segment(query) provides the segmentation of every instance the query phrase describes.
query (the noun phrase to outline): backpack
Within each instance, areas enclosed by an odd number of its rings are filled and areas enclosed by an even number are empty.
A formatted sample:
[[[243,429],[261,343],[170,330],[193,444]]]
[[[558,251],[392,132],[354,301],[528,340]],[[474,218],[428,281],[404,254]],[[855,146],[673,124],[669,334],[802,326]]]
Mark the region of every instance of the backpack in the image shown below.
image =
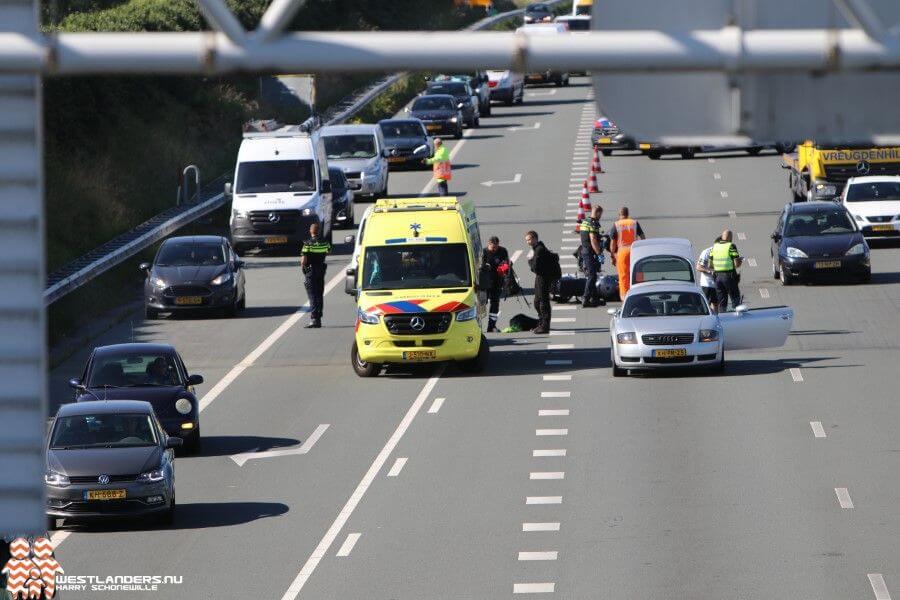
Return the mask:
[[[556,253],[547,249],[548,257],[549,255],[548,268],[549,266],[548,280],[552,282],[558,280],[562,277],[562,274],[559,255]]]
[[[538,320],[524,314],[518,313],[510,319],[510,326],[503,332],[512,332],[529,331],[538,325]]]

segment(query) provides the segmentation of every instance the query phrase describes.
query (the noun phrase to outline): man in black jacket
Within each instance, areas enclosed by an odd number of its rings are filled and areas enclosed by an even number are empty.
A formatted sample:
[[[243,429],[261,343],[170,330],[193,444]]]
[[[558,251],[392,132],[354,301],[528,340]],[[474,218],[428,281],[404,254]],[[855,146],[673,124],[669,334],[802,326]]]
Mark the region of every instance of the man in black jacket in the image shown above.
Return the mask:
[[[556,272],[555,261],[553,255],[539,239],[536,231],[528,231],[525,235],[525,241],[532,249],[528,260],[530,268],[535,275],[534,292],[534,305],[538,315],[538,325],[532,331],[537,334],[549,334],[551,317],[550,291]]]
[[[489,238],[487,246],[483,253],[483,259],[481,268],[489,282],[489,286],[486,291],[489,299],[489,316],[487,332],[497,331],[496,323],[499,316],[499,304],[501,292],[503,285],[503,277],[497,270],[506,263],[508,270],[509,258],[507,249],[499,245],[499,239],[496,235]]]

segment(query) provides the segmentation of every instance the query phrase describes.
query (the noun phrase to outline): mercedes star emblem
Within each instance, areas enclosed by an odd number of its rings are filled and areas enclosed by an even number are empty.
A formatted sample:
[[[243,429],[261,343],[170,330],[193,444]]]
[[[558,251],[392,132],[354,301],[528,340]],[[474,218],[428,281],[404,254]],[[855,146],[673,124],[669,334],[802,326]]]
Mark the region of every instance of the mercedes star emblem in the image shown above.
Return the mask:
[[[109,476],[105,474],[103,474],[98,477],[98,481],[100,484],[105,485],[109,484],[110,480]]]
[[[280,221],[280,215],[274,212],[272,212],[268,214],[268,221],[273,224],[281,222]]]
[[[867,160],[862,160],[857,163],[856,168],[857,173],[864,175],[870,172],[870,164]]]
[[[410,324],[411,329],[415,331],[422,331],[425,327],[425,322],[423,318],[416,316],[411,319]]]

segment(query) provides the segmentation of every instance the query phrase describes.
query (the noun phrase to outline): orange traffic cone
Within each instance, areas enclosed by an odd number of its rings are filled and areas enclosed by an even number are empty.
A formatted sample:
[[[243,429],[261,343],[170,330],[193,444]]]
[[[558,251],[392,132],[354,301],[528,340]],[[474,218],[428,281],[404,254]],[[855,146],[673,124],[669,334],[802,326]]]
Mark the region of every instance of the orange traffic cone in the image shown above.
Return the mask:
[[[584,219],[592,210],[588,188],[588,182],[586,179],[583,183],[582,193],[581,198],[579,203],[577,221],[580,224]],[[575,231],[578,231],[577,226]]]
[[[599,149],[595,147],[594,150],[594,156],[592,162],[591,173],[603,173],[601,162]]]
[[[596,173],[592,172],[589,179],[590,185],[589,192],[596,193],[600,192],[597,181]]]

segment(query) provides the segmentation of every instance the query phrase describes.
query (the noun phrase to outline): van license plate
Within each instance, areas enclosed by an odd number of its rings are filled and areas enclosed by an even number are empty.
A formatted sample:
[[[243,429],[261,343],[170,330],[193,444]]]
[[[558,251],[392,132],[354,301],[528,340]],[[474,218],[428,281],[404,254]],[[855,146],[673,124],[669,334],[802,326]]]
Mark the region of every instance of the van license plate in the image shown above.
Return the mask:
[[[401,354],[404,360],[413,361],[434,360],[436,357],[436,350],[419,350],[417,351],[405,351]]]
[[[265,243],[270,245],[281,244],[287,244],[288,240],[287,236],[270,236],[265,238]]]
[[[684,348],[677,349],[666,349],[654,350],[653,356],[659,358],[665,358],[682,357],[687,355],[687,350]]]
[[[201,296],[181,296],[175,298],[175,304],[181,306],[199,305],[203,303],[203,300]]]
[[[85,500],[107,500],[126,499],[126,489],[111,489],[109,490],[93,490],[85,491],[84,494]]]
[[[841,260],[834,260],[832,261],[818,261],[814,263],[814,268],[818,269],[833,268],[841,268]]]

